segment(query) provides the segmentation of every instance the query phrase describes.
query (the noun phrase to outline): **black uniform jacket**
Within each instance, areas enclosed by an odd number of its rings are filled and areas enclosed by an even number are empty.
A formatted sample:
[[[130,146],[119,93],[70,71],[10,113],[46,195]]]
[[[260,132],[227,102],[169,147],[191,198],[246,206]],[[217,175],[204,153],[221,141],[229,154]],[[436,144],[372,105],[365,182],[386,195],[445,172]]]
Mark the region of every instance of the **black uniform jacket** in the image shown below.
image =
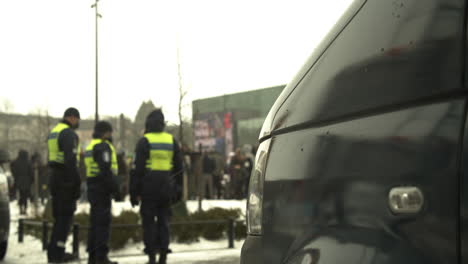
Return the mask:
[[[111,169],[112,161],[112,152],[110,146],[106,143],[103,142],[94,146],[93,151],[93,157],[94,161],[98,164],[99,170],[99,174],[95,177],[87,177],[88,192],[106,195],[116,194],[118,192],[118,188],[116,178]]]
[[[147,139],[144,137],[138,141],[135,152],[134,170],[131,174],[130,183],[130,196],[135,197],[139,196],[144,200],[151,200],[162,205],[167,205],[172,201],[180,199],[182,192],[182,186],[183,164],[180,148],[176,140],[174,139],[174,145],[173,149],[174,153],[173,158],[173,167],[172,171],[165,172],[163,171],[151,171],[146,168],[146,163],[149,158],[150,152],[150,145]]]
[[[80,195],[80,191],[81,181],[77,165],[77,158],[79,138],[73,129],[67,128],[60,133],[58,138],[59,150],[64,152],[64,164],[53,162],[49,162],[49,167],[51,168],[51,172],[49,180],[49,186],[52,196],[59,195],[67,197],[71,196],[76,199],[78,199]],[[70,126],[72,125],[65,120],[60,121]]]

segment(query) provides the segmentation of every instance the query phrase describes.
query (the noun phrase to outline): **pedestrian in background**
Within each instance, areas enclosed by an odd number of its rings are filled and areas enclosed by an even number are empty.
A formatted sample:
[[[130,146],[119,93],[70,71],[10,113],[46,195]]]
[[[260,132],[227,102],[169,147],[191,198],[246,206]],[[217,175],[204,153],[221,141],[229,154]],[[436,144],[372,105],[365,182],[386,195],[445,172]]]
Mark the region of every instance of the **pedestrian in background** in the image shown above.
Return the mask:
[[[202,181],[200,187],[201,189],[199,193],[202,194],[203,198],[212,199],[213,197],[213,180],[215,168],[215,163],[213,159],[210,156],[208,152],[204,152],[203,155],[203,172]]]
[[[84,203],[88,201],[87,193],[88,195],[87,188],[87,184],[86,179],[87,181],[86,169],[85,158],[85,154],[83,151],[79,150],[80,154],[78,155],[80,156],[78,168],[80,176],[81,182],[81,195],[79,199],[80,204],[81,203]]]
[[[245,199],[243,188],[244,189],[246,177],[245,159],[241,152],[242,151],[238,148],[235,153],[230,162],[230,169],[231,181],[232,189],[231,187],[232,194],[232,198],[237,199]]]
[[[255,159],[254,148],[250,145],[246,145],[248,146],[244,146],[244,155],[245,159],[244,166],[246,172],[245,174],[244,187],[243,191],[244,193],[244,197],[247,197],[248,193],[250,178],[253,168]]]
[[[28,152],[24,150],[20,150],[17,159],[11,163],[11,169],[15,182],[16,188],[19,192],[19,203],[18,203],[21,215],[25,215],[27,212],[28,203],[28,199],[30,199],[31,193],[31,189],[33,181],[33,169],[32,165],[30,161]]]
[[[196,193],[197,192],[196,187],[196,182],[194,174],[192,168],[192,156],[193,152],[192,149],[187,145],[185,143],[182,147],[183,164],[184,168],[184,180],[186,183],[186,194],[185,199],[195,199]]]
[[[164,132],[165,124],[164,116],[161,110],[157,109],[150,113],[147,117],[145,124],[145,134],[138,142],[135,151],[136,155],[134,164],[135,170],[131,175],[130,188],[131,202],[133,206],[137,206],[141,202],[140,212],[142,217],[143,227],[143,235],[145,247],[145,252],[149,258],[149,264],[156,264],[156,254],[159,253],[158,264],[166,264],[167,255],[169,250],[170,233],[169,226],[169,218],[171,214],[170,207],[173,202],[181,199],[182,193],[182,183],[183,165],[181,153],[177,142],[172,135]]]
[[[39,183],[38,181],[39,187],[39,197],[42,205],[45,205],[47,200],[49,196],[49,192],[48,185],[49,179],[48,175],[49,173],[47,164],[44,163],[40,165],[39,174]]]
[[[225,163],[223,157],[218,153],[214,153],[213,162],[214,160],[214,165],[213,180],[214,192],[215,198],[220,199],[223,197],[223,192],[224,194],[222,183],[223,178],[224,174]]]
[[[128,193],[129,169],[127,163],[126,153],[122,151],[117,154],[118,171],[117,176],[117,180],[121,196],[122,197],[120,197],[123,201]]]
[[[47,171],[45,164],[43,164],[41,155],[37,152],[36,152],[32,155],[31,160],[31,164],[33,172],[33,183],[30,185],[32,186],[31,191],[32,195],[31,196],[31,201],[35,203],[40,201],[38,200],[41,199],[41,203],[44,204],[44,202],[42,198],[42,190],[41,181],[43,180],[44,176],[43,176]]]

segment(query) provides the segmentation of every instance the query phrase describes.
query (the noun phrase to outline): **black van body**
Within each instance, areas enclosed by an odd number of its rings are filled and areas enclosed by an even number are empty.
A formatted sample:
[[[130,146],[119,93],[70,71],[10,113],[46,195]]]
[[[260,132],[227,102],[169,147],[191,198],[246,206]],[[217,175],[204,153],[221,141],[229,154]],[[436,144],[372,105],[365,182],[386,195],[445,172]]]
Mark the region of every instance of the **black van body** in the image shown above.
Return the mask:
[[[10,226],[10,210],[9,205],[10,201],[9,198],[9,183],[6,172],[3,167],[4,163],[9,163],[9,157],[8,152],[4,151],[5,150],[0,149],[0,261],[2,261],[6,254],[8,246],[8,242]]]
[[[466,60],[467,40],[467,8],[465,0],[355,0],[276,101],[265,122],[261,134],[257,161],[263,158],[252,175],[248,204],[249,235],[242,249],[241,264],[268,263],[338,264],[431,263],[468,263],[468,150]],[[262,223],[251,232],[254,220]]]

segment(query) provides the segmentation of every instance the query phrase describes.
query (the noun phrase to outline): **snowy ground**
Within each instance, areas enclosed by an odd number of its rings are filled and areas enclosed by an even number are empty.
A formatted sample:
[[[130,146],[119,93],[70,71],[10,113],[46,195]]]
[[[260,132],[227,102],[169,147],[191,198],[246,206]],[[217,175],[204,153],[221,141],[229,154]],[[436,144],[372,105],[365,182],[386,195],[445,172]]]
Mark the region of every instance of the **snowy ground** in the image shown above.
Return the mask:
[[[206,263],[235,264],[239,263],[240,250],[244,241],[235,241],[235,249],[228,249],[228,240],[212,241],[202,240],[200,242],[191,244],[183,244],[171,243],[170,247],[174,252],[168,256],[168,263],[172,264],[185,263],[194,263],[199,264]],[[19,217],[17,203],[12,201],[11,205],[11,226],[8,253],[3,263],[8,264],[31,263],[47,263],[46,252],[42,251],[42,245],[41,241],[31,236],[26,235],[24,238],[24,243],[18,243],[18,239],[17,230]],[[147,263],[147,258],[142,253],[143,247],[143,243],[129,243],[124,249],[111,252],[110,257],[121,263]],[[202,208],[206,210],[213,207],[234,208],[240,208],[245,216],[245,200],[241,201],[233,200],[206,200],[202,202]],[[136,208],[131,209],[129,201],[113,204],[113,214],[117,215],[124,210],[139,210]],[[87,263],[87,255],[85,251],[86,246],[82,244],[80,247],[80,253],[81,259],[75,263]],[[190,213],[198,210],[198,201],[188,201],[187,206]],[[79,204],[77,212],[89,210],[87,203]],[[71,238],[69,236],[67,250],[71,252]]]
[[[241,209],[243,215],[245,215],[246,207],[246,200],[202,200],[202,210],[207,210],[214,207],[220,207],[228,209]],[[128,199],[123,202],[113,202],[113,206],[112,211],[114,215],[118,215],[124,210],[132,210],[138,212],[139,207],[132,208]],[[192,213],[198,210],[199,205],[198,201],[187,201],[186,203],[188,211]],[[89,203],[80,203],[78,206],[77,213],[82,211],[89,212]]]

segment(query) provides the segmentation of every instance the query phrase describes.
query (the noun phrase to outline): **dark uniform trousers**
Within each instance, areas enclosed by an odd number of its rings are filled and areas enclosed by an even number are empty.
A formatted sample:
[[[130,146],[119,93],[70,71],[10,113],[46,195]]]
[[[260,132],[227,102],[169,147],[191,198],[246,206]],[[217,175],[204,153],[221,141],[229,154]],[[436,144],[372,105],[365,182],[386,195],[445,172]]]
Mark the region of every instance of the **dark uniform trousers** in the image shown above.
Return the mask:
[[[169,245],[169,226],[170,208],[169,204],[163,205],[157,203],[152,200],[144,199],[143,198],[141,206],[140,211],[142,217],[143,227],[144,232],[143,236],[145,247],[145,252],[150,255],[150,254],[154,254],[159,250],[167,250]]]
[[[71,190],[61,184],[57,184],[57,182],[50,185],[56,190],[52,190],[52,203],[54,222],[48,250],[48,259],[60,259],[63,257],[65,250],[65,245],[73,220],[73,216],[76,209],[76,200]],[[64,177],[64,171],[59,169],[52,169],[51,177],[52,182]]]
[[[90,203],[90,227],[88,238],[88,248],[87,250],[90,256],[98,258],[102,257],[106,257],[109,251],[108,244],[110,236],[111,214],[111,194],[104,194],[90,188],[88,191],[88,199]]]

